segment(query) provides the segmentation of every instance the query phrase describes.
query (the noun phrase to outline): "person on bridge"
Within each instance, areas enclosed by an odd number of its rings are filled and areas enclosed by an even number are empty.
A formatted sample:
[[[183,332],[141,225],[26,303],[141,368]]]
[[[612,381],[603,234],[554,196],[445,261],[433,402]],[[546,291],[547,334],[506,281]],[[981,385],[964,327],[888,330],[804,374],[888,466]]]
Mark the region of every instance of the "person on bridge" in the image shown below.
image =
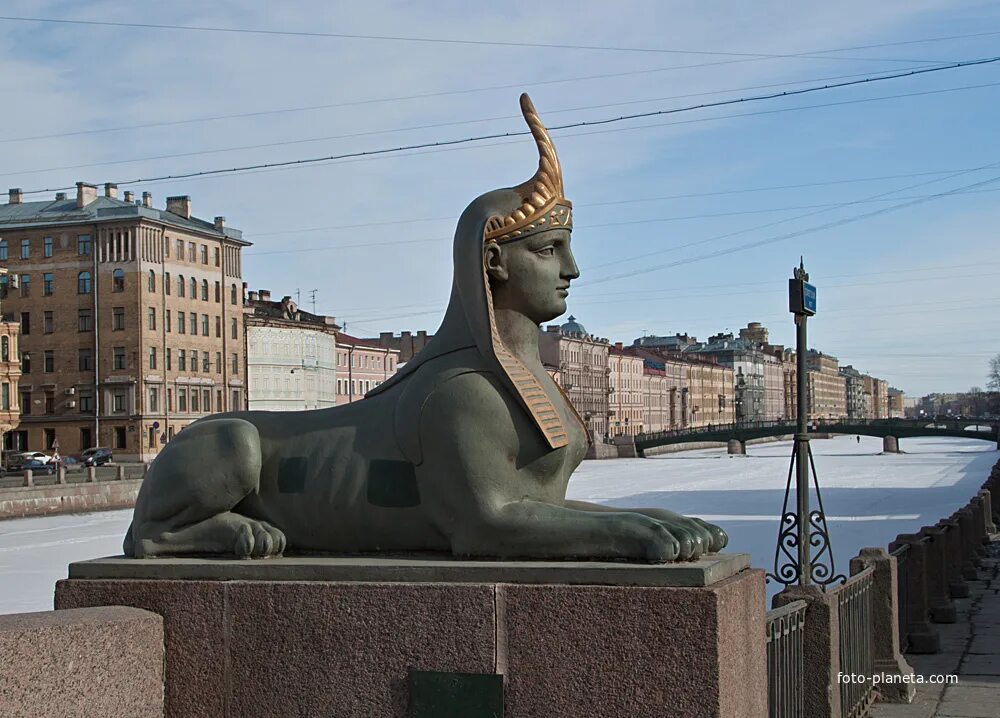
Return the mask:
[[[859,445],[860,443],[860,435],[858,435],[856,436],[857,442]]]

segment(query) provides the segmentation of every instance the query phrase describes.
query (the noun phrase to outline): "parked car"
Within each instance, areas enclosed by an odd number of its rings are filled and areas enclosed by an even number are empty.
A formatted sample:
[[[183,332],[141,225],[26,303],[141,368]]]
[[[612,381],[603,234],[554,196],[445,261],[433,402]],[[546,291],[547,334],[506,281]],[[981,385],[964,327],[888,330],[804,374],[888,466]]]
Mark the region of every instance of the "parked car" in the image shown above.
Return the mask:
[[[83,470],[84,466],[80,459],[72,456],[65,456],[60,459],[61,465],[67,472],[78,472]]]
[[[21,470],[25,462],[33,459],[43,463],[48,463],[52,461],[52,457],[47,455],[42,452],[30,452],[21,452],[9,454],[7,458],[7,469],[10,471],[17,471]]]
[[[49,475],[55,474],[56,468],[54,462],[43,462],[34,458],[32,458],[25,461],[22,465],[21,470],[25,471],[30,469],[35,474],[40,475],[44,474]]]
[[[84,466],[101,466],[113,461],[113,455],[111,449],[102,447],[89,448],[80,455]]]

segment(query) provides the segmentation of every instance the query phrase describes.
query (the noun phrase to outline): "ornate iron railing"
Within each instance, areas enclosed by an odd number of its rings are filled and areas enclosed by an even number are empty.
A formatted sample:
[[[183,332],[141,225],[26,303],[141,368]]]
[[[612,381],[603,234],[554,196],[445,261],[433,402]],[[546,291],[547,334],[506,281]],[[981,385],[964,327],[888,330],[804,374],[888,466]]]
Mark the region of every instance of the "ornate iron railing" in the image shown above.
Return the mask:
[[[768,675],[769,718],[804,718],[803,687],[803,635],[805,627],[807,602],[798,600],[767,613],[766,628]]]
[[[896,558],[897,572],[897,620],[899,632],[899,646],[900,654],[908,649],[908,624],[907,617],[910,577],[909,572],[911,568],[908,559],[910,548],[909,544],[903,543],[892,551],[891,555]]]
[[[833,591],[838,598],[840,653],[840,673],[848,679],[840,681],[841,706],[843,718],[865,718],[876,697],[873,681],[874,667],[871,620],[874,567],[869,566],[853,576]]]

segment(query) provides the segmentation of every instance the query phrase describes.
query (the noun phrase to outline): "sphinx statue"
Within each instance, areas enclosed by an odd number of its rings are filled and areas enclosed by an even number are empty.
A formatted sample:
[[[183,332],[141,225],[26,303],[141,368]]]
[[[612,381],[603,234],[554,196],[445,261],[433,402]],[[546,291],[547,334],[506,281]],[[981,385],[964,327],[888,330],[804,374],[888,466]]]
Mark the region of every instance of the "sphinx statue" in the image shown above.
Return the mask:
[[[143,482],[124,544],[125,555],[136,558],[198,554],[261,558],[289,551],[339,553],[446,552],[458,557],[631,560],[653,562],[690,560],[725,547],[728,537],[719,527],[661,509],[619,509],[565,499],[568,480],[585,455],[589,439],[584,423],[542,365],[538,349],[540,326],[565,312],[569,286],[580,275],[571,250],[572,205],[564,196],[561,167],[552,142],[527,95],[520,96],[521,109],[539,151],[538,171],[526,183],[481,194],[462,213],[455,235],[453,288],[446,314],[432,341],[394,376],[355,403],[327,409],[295,412],[232,412],[197,420],[174,438],[156,458]]]

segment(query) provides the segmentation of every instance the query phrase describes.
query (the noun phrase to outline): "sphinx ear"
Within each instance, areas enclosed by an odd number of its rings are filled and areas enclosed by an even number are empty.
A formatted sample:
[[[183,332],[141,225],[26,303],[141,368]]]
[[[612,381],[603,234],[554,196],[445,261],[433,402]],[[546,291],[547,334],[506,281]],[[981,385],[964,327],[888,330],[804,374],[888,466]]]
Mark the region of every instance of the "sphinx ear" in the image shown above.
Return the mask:
[[[504,282],[508,280],[509,274],[502,248],[495,242],[489,242],[484,249],[484,263],[488,276],[494,280]]]

